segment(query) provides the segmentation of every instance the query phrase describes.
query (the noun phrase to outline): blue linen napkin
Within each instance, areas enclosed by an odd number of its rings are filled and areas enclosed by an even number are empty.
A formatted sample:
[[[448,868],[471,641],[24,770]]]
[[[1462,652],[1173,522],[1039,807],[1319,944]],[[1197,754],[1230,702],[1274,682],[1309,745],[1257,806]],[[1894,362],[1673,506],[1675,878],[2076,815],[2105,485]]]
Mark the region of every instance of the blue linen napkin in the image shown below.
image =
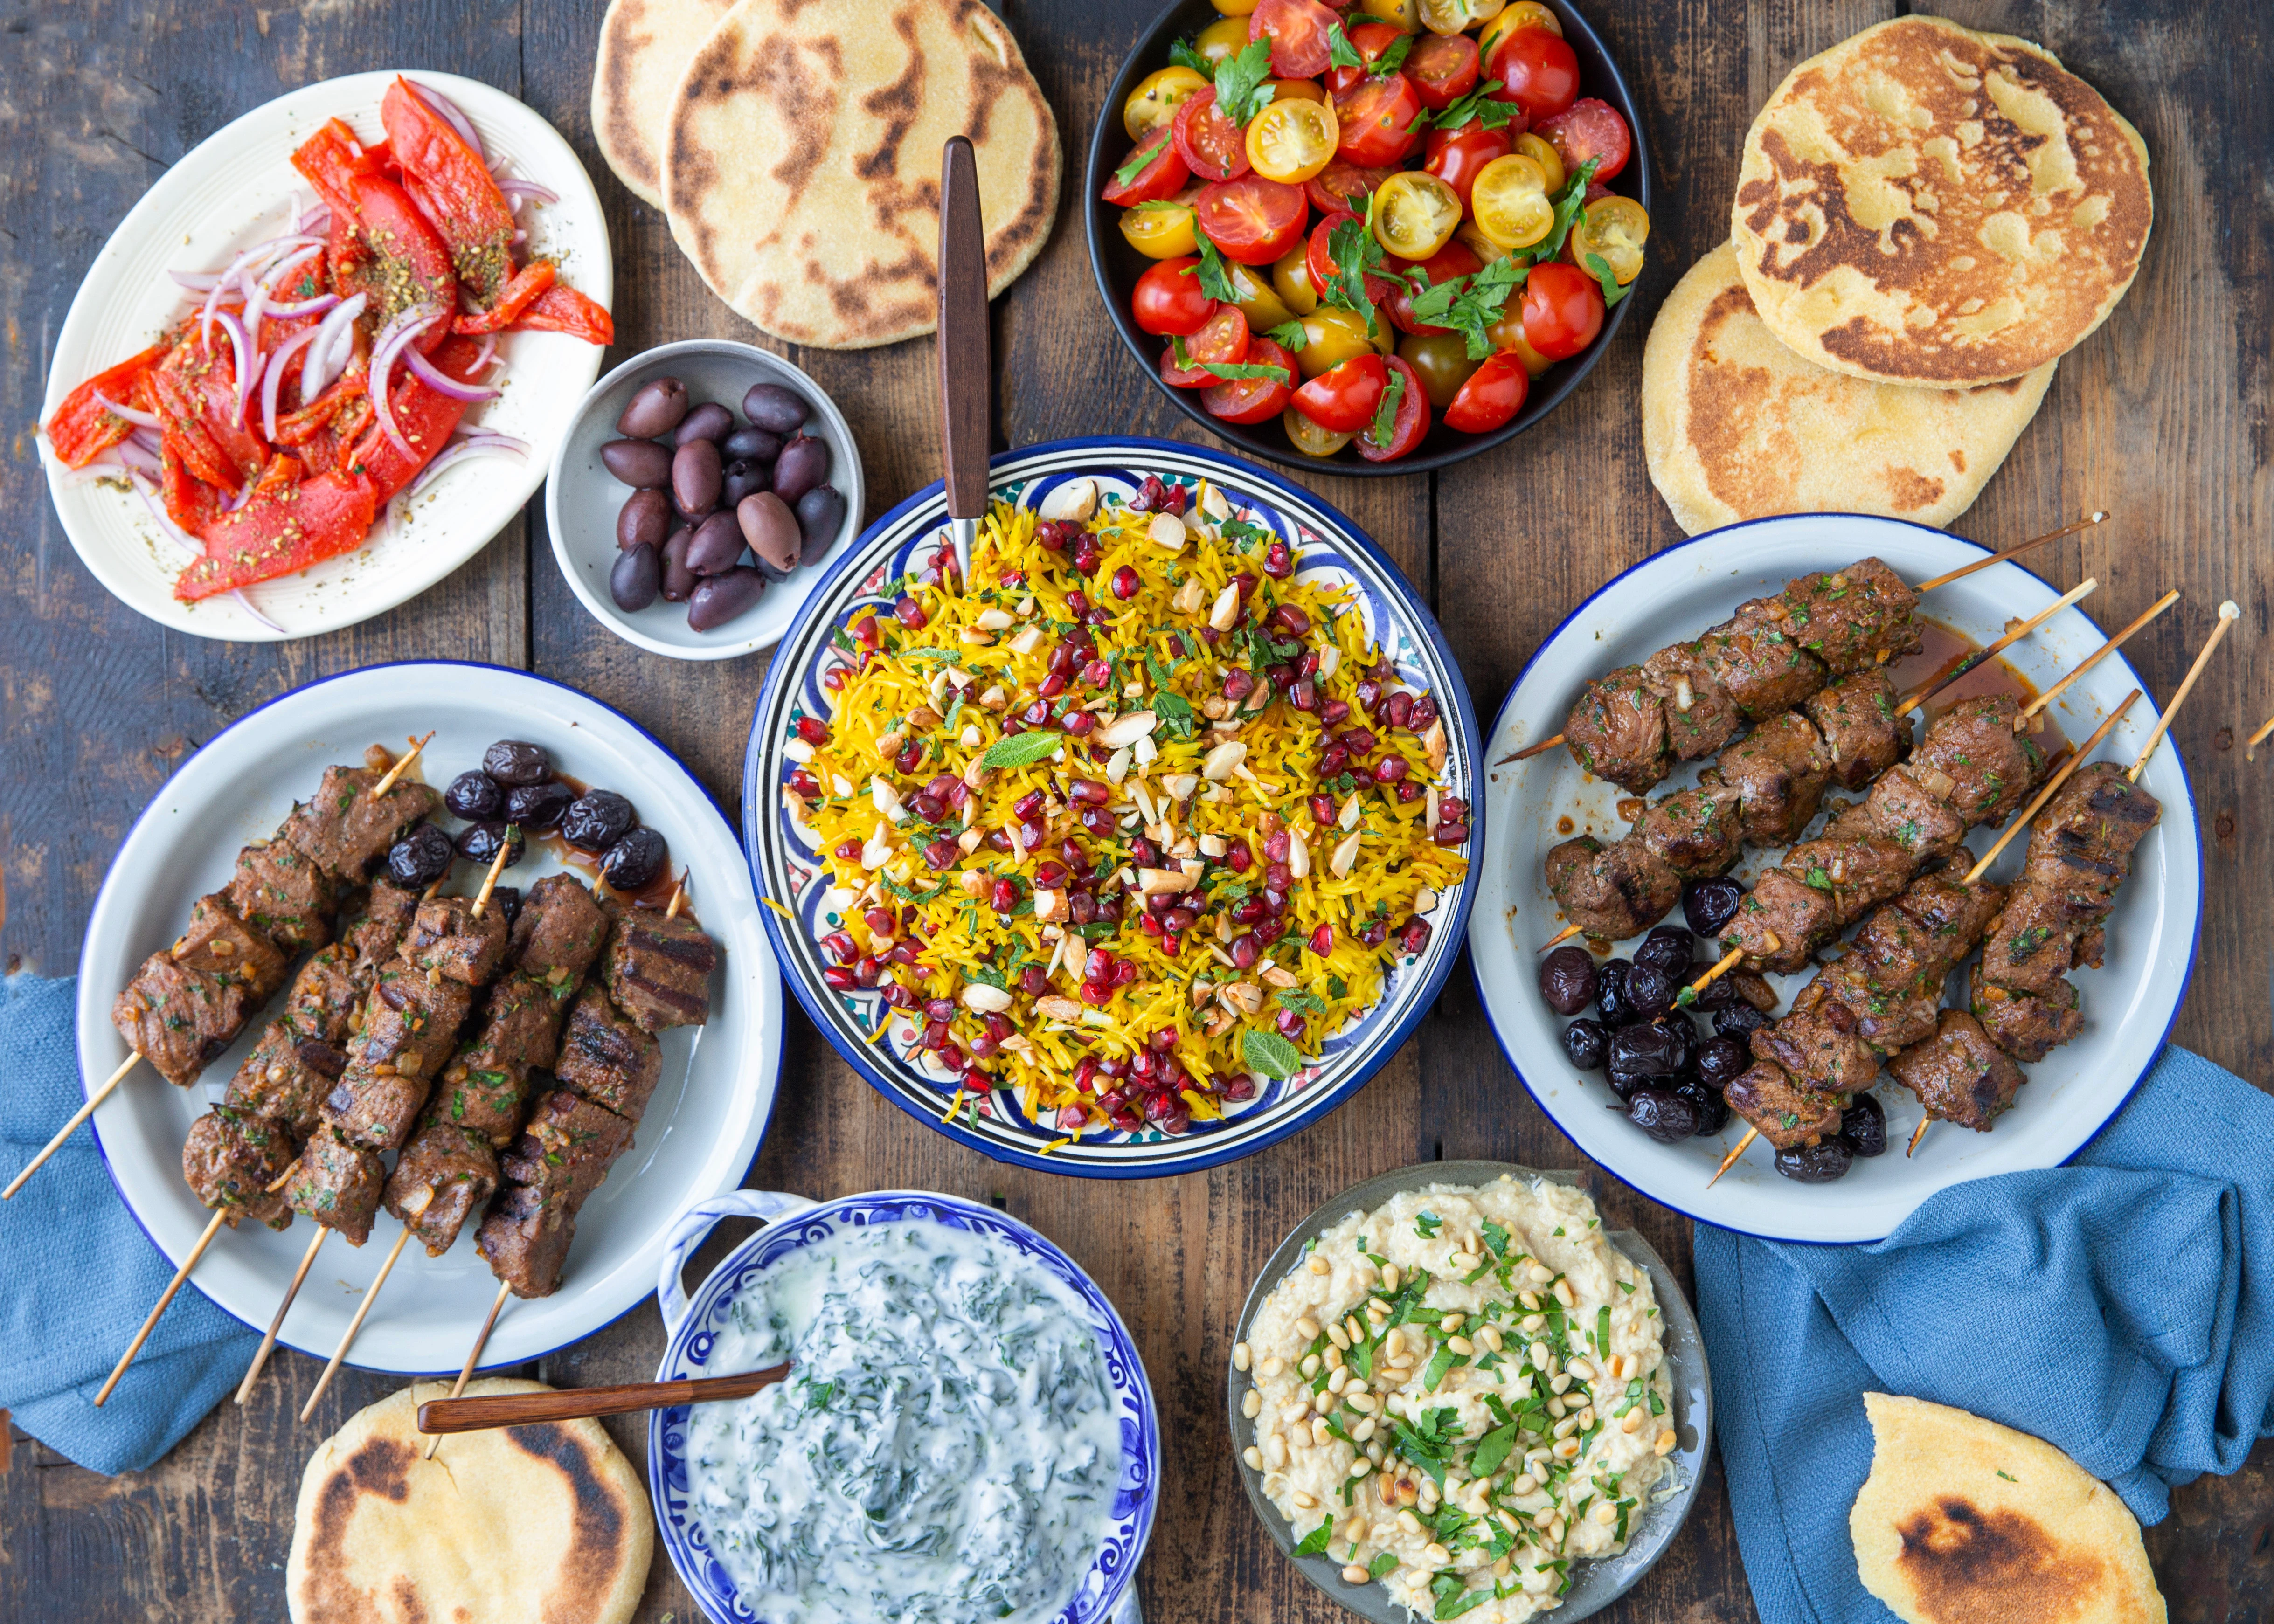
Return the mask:
[[[91,1130],[83,1126],[0,1212],[0,1402],[25,1431],[80,1465],[105,1474],[144,1469],[160,1459],[241,1380],[260,1340],[188,1283],[175,1299],[107,1404],[98,1411],[93,1399],[173,1273],[173,1267],[139,1227],[109,1179]],[[52,980],[20,974],[0,979],[0,1185],[9,1183],[85,1101],[75,1059],[75,977]],[[129,1078],[123,1088],[167,1086],[147,1071]]]
[[[2274,1099],[2193,1053],[2168,1047],[2126,1109],[2066,1167],[1967,1182],[1935,1195],[1883,1242],[1849,1247],[1768,1243],[1700,1224],[1694,1238],[1699,1316],[1712,1365],[1721,1444],[1746,1572],[1765,1624],[1894,1619],[1859,1583],[1848,1514],[1869,1471],[1873,1443],[1860,1395],[1874,1389],[1958,1407],[2052,1442],[2117,1492],[2144,1524],[2168,1515],[2168,1490],[2208,1471],[2236,1471],[2257,1438],[2274,1433]]]

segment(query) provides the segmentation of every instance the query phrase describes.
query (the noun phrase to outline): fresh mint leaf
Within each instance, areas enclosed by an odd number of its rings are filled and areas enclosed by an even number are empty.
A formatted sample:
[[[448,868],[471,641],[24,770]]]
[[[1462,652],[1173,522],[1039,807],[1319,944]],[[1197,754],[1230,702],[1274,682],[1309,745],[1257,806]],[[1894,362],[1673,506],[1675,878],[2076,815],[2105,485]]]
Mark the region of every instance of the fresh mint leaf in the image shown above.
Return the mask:
[[[1394,1553],[1386,1550],[1377,1554],[1368,1567],[1367,1570],[1370,1579],[1379,1581],[1396,1570],[1399,1565],[1399,1558]]]
[[[1560,257],[1571,227],[1584,209],[1587,190],[1600,161],[1592,157],[1584,162],[1555,195],[1554,224],[1545,240],[1525,252],[1533,263],[1546,263]]]
[[[1236,125],[1244,129],[1273,98],[1276,91],[1270,83],[1270,39],[1255,39],[1243,49],[1224,58],[1214,71],[1215,100],[1219,110]]]
[[[1037,729],[1001,739],[990,746],[981,759],[981,767],[990,770],[1025,767],[1037,763],[1052,756],[1064,743],[1063,736],[1055,731]]]
[[[1169,49],[1168,56],[1171,64],[1186,67],[1199,73],[1204,78],[1213,78],[1214,68],[1188,39],[1179,38]]]
[[[1600,254],[1591,252],[1583,256],[1583,266],[1597,276],[1601,286],[1606,310],[1614,307],[1630,295],[1631,285],[1619,285],[1609,265]]]
[[[1403,372],[1392,370],[1381,398],[1374,420],[1366,433],[1367,440],[1378,449],[1389,446],[1395,431],[1400,405],[1406,387]]]
[[[1528,276],[1529,266],[1512,255],[1493,261],[1470,275],[1433,284],[1415,296],[1412,306],[1416,321],[1449,327],[1463,335],[1469,358],[1480,359],[1493,352],[1488,329],[1502,319],[1509,299]]]
[[[1299,1052],[1284,1038],[1275,1033],[1251,1029],[1244,1033],[1242,1038],[1242,1055],[1250,1067],[1276,1080],[1284,1080],[1293,1076],[1302,1064]]]
[[[1276,1000],[1283,1007],[1314,1014],[1323,1013],[1328,1006],[1316,995],[1299,989],[1282,989],[1276,994]]]
[[[1300,353],[1308,342],[1307,334],[1299,320],[1291,320],[1268,330],[1264,335],[1293,353]]]
[[[1342,24],[1337,22],[1329,26],[1328,39],[1331,65],[1337,68],[1351,69],[1365,69],[1368,65],[1365,58],[1351,42]]]
[[[1479,1442],[1469,1467],[1470,1477],[1482,1478],[1495,1471],[1513,1450],[1520,1430],[1520,1423],[1512,1421],[1487,1433]]]
[[[1008,982],[1002,974],[986,963],[974,960],[963,964],[960,968],[967,980],[983,983],[998,990],[1008,990]]]
[[[1372,71],[1375,75],[1385,76],[1396,72],[1401,68],[1415,41],[1415,36],[1401,33],[1383,51],[1373,64]]]
[[[1487,1219],[1481,1225],[1481,1235],[1487,1250],[1497,1259],[1505,1259],[1510,1232],[1506,1229]]]
[[[1365,320],[1370,335],[1380,331],[1374,304],[1365,285],[1367,274],[1382,266],[1383,252],[1367,224],[1357,199],[1351,200],[1356,217],[1336,224],[1329,232],[1329,246],[1333,272],[1321,295],[1324,302],[1352,312]]]
[[[1441,1216],[1425,1210],[1417,1216],[1415,1227],[1418,1235],[1424,1239],[1434,1238],[1441,1231],[1443,1221]]]
[[[1436,127],[1449,131],[1457,130],[1473,121],[1485,130],[1502,130],[1521,114],[1518,104],[1493,99],[1493,93],[1503,87],[1501,81],[1489,79],[1434,115],[1430,120]]]
[[[1160,158],[1170,139],[1170,129],[1164,124],[1154,134],[1140,140],[1128,160],[1115,173],[1116,184],[1124,186],[1131,184],[1139,175]]]
[[[1196,237],[1199,252],[1197,273],[1202,291],[1209,297],[1226,304],[1238,304],[1241,295],[1231,279],[1224,259],[1214,243],[1203,235]]]
[[[1319,1555],[1325,1552],[1332,1536],[1333,1524],[1331,1518],[1304,1538],[1293,1551],[1297,1557]]]
[[[1193,739],[1197,733],[1196,713],[1189,702],[1180,695],[1165,691],[1155,694],[1150,703],[1161,731],[1165,737],[1182,741]]]
[[[1269,378],[1282,383],[1291,383],[1291,375],[1287,369],[1273,364],[1209,362],[1202,364],[1211,374],[1224,380],[1254,378]]]

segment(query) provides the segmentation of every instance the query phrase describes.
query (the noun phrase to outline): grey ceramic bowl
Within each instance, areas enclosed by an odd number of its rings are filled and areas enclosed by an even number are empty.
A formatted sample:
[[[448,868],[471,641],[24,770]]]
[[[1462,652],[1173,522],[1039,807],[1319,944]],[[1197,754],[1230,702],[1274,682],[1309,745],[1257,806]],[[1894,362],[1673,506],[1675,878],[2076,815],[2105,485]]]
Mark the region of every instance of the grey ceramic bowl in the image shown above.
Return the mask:
[[[1611,1246],[1648,1273],[1665,1325],[1664,1345],[1678,1446],[1668,1457],[1676,1492],[1649,1506],[1630,1528],[1628,1546],[1615,1557],[1578,1562],[1573,1588],[1550,1616],[1562,1624],[1589,1617],[1626,1593],[1672,1545],[1694,1503],[1711,1443],[1712,1400],[1706,1354],[1694,1315],[1670,1268],[1641,1236],[1630,1230],[1607,1232]],[[1268,1260],[1244,1304],[1231,1340],[1243,1342],[1265,1296],[1300,1263],[1307,1243],[1348,1214],[1372,1211],[1396,1195],[1438,1184],[1477,1188],[1503,1177],[1577,1185],[1577,1175],[1485,1161],[1424,1162],[1363,1181],[1321,1205],[1292,1230]],[[1226,1365],[1227,1414],[1239,1468],[1254,1510],[1282,1552],[1314,1585],[1345,1607],[1378,1624],[1415,1624],[1379,1583],[1351,1584],[1341,1577],[1343,1564],[1324,1555],[1298,1557],[1292,1553],[1300,1539],[1262,1489],[1261,1476],[1239,1458],[1240,1441],[1253,1427],[1239,1410],[1250,1378]]]
[[[862,529],[865,489],[859,454],[849,428],[836,405],[812,379],[791,363],[757,346],[728,340],[697,339],[663,345],[637,355],[611,371],[590,389],[556,450],[547,480],[545,508],[555,559],[572,590],[596,619],[626,641],[670,658],[703,660],[730,658],[766,650],[780,639],[831,559]],[[748,389],[759,382],[778,382],[802,395],[813,410],[803,431],[826,442],[832,457],[828,482],[846,498],[846,515],[827,552],[808,560],[788,579],[771,583],[757,604],[736,620],[704,633],[688,626],[686,605],[658,600],[645,610],[629,614],[614,605],[608,576],[619,556],[615,538],[618,514],[631,492],[601,465],[599,449],[617,436],[615,422],[632,396],[651,380],[674,376],[686,385],[692,402],[719,402],[737,414]]]

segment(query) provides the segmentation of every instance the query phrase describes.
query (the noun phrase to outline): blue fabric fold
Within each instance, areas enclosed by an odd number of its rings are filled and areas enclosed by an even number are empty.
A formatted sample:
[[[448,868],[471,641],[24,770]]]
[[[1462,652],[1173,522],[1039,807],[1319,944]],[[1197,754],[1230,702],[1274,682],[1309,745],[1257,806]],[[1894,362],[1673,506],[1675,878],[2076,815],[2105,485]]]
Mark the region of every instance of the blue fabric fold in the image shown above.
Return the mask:
[[[260,1338],[212,1304],[192,1282],[178,1294],[105,1406],[94,1409],[94,1395],[173,1274],[173,1266],[143,1233],[116,1192],[90,1131],[83,1126],[0,1212],[0,1404],[25,1431],[81,1466],[107,1474],[144,1469],[160,1459],[237,1384]],[[0,980],[0,1186],[11,1181],[85,1101],[75,1056],[75,978],[49,980],[21,974]],[[127,1089],[166,1086],[146,1071],[121,1086]]]
[[[1860,1395],[1874,1389],[1954,1406],[2051,1441],[2117,1492],[2144,1524],[2168,1515],[2170,1490],[2203,1473],[2236,1471],[2258,1438],[2274,1434],[2274,1099],[2200,1056],[2167,1048],[2126,1109],[2066,1167],[1976,1180],[1939,1192],[1881,1243],[1849,1248],[1770,1243],[1700,1225],[1695,1237],[1698,1307],[1713,1377],[1720,1437],[1742,1553],[1758,1610],[1766,1624],[1893,1620],[1893,1613],[1861,1587],[1849,1531],[1848,1513],[1870,1470],[1872,1444]]]

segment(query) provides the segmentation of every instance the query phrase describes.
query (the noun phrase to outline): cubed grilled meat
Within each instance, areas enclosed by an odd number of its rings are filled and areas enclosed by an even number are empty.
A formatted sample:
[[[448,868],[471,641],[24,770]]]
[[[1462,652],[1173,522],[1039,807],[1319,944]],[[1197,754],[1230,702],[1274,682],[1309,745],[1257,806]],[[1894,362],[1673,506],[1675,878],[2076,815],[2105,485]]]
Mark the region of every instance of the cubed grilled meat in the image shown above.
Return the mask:
[[[1714,782],[1669,795],[1645,810],[1628,836],[1658,858],[1679,878],[1684,880],[1713,876],[1726,873],[1742,857],[1741,798],[1734,786]]]
[[[333,913],[337,904],[334,880],[286,840],[247,846],[239,852],[234,877],[225,894],[238,917],[289,955],[321,947],[331,939]]]
[[[494,1152],[486,1139],[445,1123],[431,1122],[410,1138],[384,1192],[386,1209],[410,1227],[431,1256],[440,1256],[454,1244],[464,1222],[498,1187],[499,1173]]]
[[[661,1075],[660,1044],[617,1010],[600,987],[591,984],[577,997],[561,1039],[557,1071],[561,1086],[635,1124],[639,1121]]]
[[[328,766],[314,797],[294,809],[279,835],[335,879],[356,883],[409,829],[438,811],[440,799],[432,788],[408,777],[398,778],[381,797],[371,793],[385,773],[372,769]]]
[[[1817,813],[1831,768],[1817,728],[1800,714],[1789,712],[1764,720],[1747,737],[1724,750],[1709,777],[1736,790],[1742,798],[1740,819],[1744,842],[1759,846],[1779,846],[1791,844]]]
[[[2105,919],[2130,870],[2132,852],[2160,818],[2160,806],[2153,795],[2126,780],[2123,768],[2100,762],[2080,768],[2045,806],[2034,826],[2018,890],[2042,894],[2068,919],[2085,927]]]
[[[2083,1019],[2074,986],[2065,981],[2057,981],[2041,994],[2015,991],[1977,975],[1969,1010],[1999,1048],[2020,1062],[2034,1064],[2052,1049],[2070,1041],[2082,1027]]]
[[[1827,1094],[1851,1094],[1872,1085],[1879,1070],[1879,1055],[1862,1038],[1858,1018],[1845,1002],[1831,996],[1819,978],[1801,991],[1788,1013],[1772,1026],[1756,1030],[1751,1035],[1751,1049],[1756,1059],[1775,1063],[1797,1084]]]
[[[264,1003],[284,984],[290,960],[267,936],[249,927],[237,914],[224,893],[213,893],[197,899],[189,928],[169,950],[176,961],[187,968],[222,981],[237,980],[244,984],[252,1007]]]
[[[296,1141],[287,1124],[256,1114],[241,1112],[224,1105],[211,1109],[193,1123],[183,1147],[183,1174],[202,1205],[224,1214],[231,1229],[246,1217],[276,1230],[289,1226],[292,1209],[282,1193],[270,1193],[268,1189],[291,1164],[297,1153]]]
[[[1590,936],[1616,940],[1637,935],[1664,916],[1681,895],[1681,880],[1668,865],[1639,843],[1624,839],[1607,846],[1591,836],[1580,836],[1561,843],[1548,853],[1545,865],[1547,884],[1567,920]]]
[[[1930,1116],[1980,1132],[1989,1132],[1996,1117],[2008,1109],[2025,1079],[2018,1066],[1992,1040],[1973,1016],[1960,1011],[1942,1011],[1932,1041],[1919,1043],[1889,1062],[1889,1071],[1917,1096]]]
[[[1887,769],[1908,756],[1911,747],[1911,726],[1908,717],[1896,714],[1896,689],[1884,669],[1874,667],[1836,680],[1805,701],[1804,712],[1821,734],[1834,781],[1849,791],[1860,791]]]
[[[1950,860],[1962,846],[1969,823],[1946,800],[1933,793],[1914,763],[1891,768],[1871,786],[1863,804],[1878,832],[1909,851],[1917,867],[1925,868]]]
[[[560,1202],[571,1217],[606,1178],[615,1160],[633,1143],[633,1125],[607,1110],[565,1090],[553,1090],[540,1096],[533,1106],[527,1128],[501,1159],[501,1169],[514,1184]]]
[[[557,1288],[561,1268],[575,1234],[575,1219],[558,1198],[550,1199],[529,1185],[508,1185],[493,1201],[478,1232],[477,1248],[500,1280],[523,1299],[547,1297]]]
[[[1773,1063],[1758,1061],[1724,1087],[1724,1096],[1731,1109],[1747,1120],[1776,1148],[1789,1148],[1816,1143],[1840,1132],[1845,1097],[1803,1086]]]
[[[321,1121],[320,1108],[344,1068],[344,1053],[320,1039],[302,1039],[282,1019],[267,1028],[232,1079],[223,1102],[233,1108],[276,1118],[304,1137]]]
[[[1837,933],[1838,921],[1834,898],[1828,890],[1815,889],[1781,868],[1766,870],[1722,933],[1724,947],[1743,947],[1748,957],[1742,962],[1748,967],[1772,974],[1793,974],[1807,965],[1814,950]]]
[[[247,984],[237,976],[226,979],[177,963],[169,952],[153,953],[114,1001],[111,1019],[124,1040],[171,1083],[185,1088],[234,1041],[253,1006]]]
[[[1734,736],[1743,719],[1735,702],[1716,676],[1700,643],[1672,645],[1653,654],[1642,666],[1645,681],[1660,701],[1668,748],[1677,760],[1701,759],[1714,755]]]
[[[1853,939],[1842,964],[1852,966],[1875,989],[1892,993],[1938,989],[1971,950],[2005,901],[2005,888],[1984,881],[1968,886],[1947,876],[1927,876],[1912,883],[1899,898],[1873,911]]]
[[[1823,664],[1797,643],[1786,628],[1764,614],[1758,606],[1773,600],[1757,600],[1741,609],[1738,618],[1708,633],[1699,640],[1700,651],[1731,700],[1749,720],[1758,722],[1793,709],[1826,684],[1829,673]]]
[[[1883,561],[1868,556],[1834,572],[1813,572],[1788,582],[1782,595],[1791,624],[1803,646],[1820,659],[1834,676],[1863,670],[1921,648],[1916,593]]]
[[[365,1029],[349,1044],[349,1066],[322,1107],[323,1118],[351,1142],[379,1152],[399,1148],[410,1133],[428,1094],[431,1080],[449,1055],[456,1032],[471,1006],[472,989],[451,980],[429,981],[425,975],[401,969],[384,972],[365,1011]]]
[[[2010,902],[1994,923],[1984,945],[1981,973],[1984,979],[2017,993],[2044,994],[2063,981],[2074,966],[2074,954],[2083,930],[2059,896],[2026,884],[2017,888]]]
[[[417,969],[439,974],[443,979],[471,987],[486,983],[495,973],[508,943],[508,927],[504,908],[490,905],[477,916],[473,898],[450,897],[431,898],[420,903],[402,949],[402,957]]]
[[[1935,1031],[1942,985],[1890,993],[1872,987],[1860,966],[1845,959],[1821,970],[1814,980],[1826,996],[1842,1003],[1856,1020],[1856,1035],[1883,1057],[1931,1037]]]
[[[307,1140],[301,1152],[297,1173],[284,1192],[292,1209],[343,1235],[352,1244],[359,1246],[366,1240],[386,1184],[386,1170],[377,1153],[348,1142],[327,1127],[320,1127]]]
[[[1850,807],[1832,820],[1817,838],[1792,846],[1781,866],[1813,888],[1830,892],[1840,926],[1850,925],[1877,906],[1899,895],[1916,871],[1912,854],[1898,843],[1879,834],[1868,807]]]
[[[710,979],[719,961],[717,945],[689,914],[666,919],[661,911],[612,904],[614,924],[606,952],[605,981],[619,1008],[650,1034],[679,1026],[699,1026],[708,1020]]]
[[[1998,693],[1963,699],[1934,721],[1916,756],[1916,765],[1947,775],[1954,786],[1945,798],[1970,823],[1992,826],[2005,823],[2043,780],[2048,764],[2044,752],[2026,735],[2013,732],[2022,702],[2012,693]]]
[[[577,984],[576,979],[562,968],[543,977],[516,970],[501,979],[490,996],[478,1037],[453,1057],[438,1079],[430,1101],[428,1117],[476,1133],[490,1144],[503,1147],[518,1131],[531,1071],[553,1065],[562,1019]]]
[[[541,975],[559,969],[572,981],[581,978],[599,956],[610,925],[606,915],[584,883],[564,873],[538,880],[525,897],[510,936],[508,959],[519,971]]]
[[[1567,718],[1566,741],[1575,758],[1588,771],[1638,795],[1664,778],[1672,763],[1662,703],[1640,666],[1623,666],[1589,681]]]
[[[371,886],[362,911],[341,928],[340,940],[355,953],[352,974],[367,987],[395,956],[417,912],[420,896],[381,878]]]

